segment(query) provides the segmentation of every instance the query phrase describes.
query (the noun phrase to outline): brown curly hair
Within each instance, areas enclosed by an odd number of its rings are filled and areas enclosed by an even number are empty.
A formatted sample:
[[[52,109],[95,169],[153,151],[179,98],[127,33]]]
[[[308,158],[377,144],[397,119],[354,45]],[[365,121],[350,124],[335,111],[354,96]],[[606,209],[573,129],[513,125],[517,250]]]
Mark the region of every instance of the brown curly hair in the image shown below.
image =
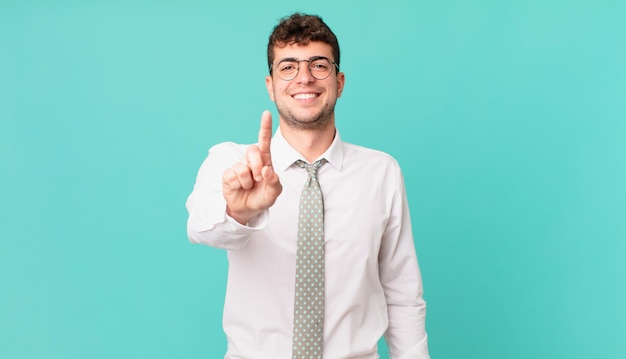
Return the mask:
[[[274,46],[282,47],[293,43],[299,45],[305,46],[311,41],[317,41],[325,43],[331,46],[334,59],[338,69],[340,62],[340,53],[338,41],[335,35],[327,25],[323,22],[322,18],[316,15],[309,15],[298,13],[292,15],[281,19],[278,25],[275,26],[272,33],[269,38],[267,49],[268,66],[271,74],[271,66],[274,60]]]

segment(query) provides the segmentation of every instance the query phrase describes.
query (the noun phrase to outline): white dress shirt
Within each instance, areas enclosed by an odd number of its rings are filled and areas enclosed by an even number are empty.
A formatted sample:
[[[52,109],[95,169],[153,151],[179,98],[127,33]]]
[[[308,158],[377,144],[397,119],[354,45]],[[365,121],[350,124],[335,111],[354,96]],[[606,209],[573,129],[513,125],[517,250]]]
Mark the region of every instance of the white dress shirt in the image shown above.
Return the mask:
[[[422,295],[422,282],[415,251],[402,173],[397,162],[385,153],[342,142],[337,132],[333,143],[321,157],[329,162],[320,168],[318,177],[324,200],[325,272],[324,359],[378,359],[377,342],[384,334],[392,359],[429,359],[425,326],[425,302]],[[291,359],[296,251],[299,196],[307,177],[307,171],[293,163],[302,157],[284,138],[279,129],[271,141],[272,166],[279,176],[283,190],[273,206],[243,226],[225,214],[226,204],[222,194],[222,175],[225,169],[242,159],[247,146],[229,142],[214,146],[200,168],[194,188],[186,203],[189,214],[188,233],[190,241],[228,250],[229,270],[223,318],[223,325],[228,341],[226,359]]]

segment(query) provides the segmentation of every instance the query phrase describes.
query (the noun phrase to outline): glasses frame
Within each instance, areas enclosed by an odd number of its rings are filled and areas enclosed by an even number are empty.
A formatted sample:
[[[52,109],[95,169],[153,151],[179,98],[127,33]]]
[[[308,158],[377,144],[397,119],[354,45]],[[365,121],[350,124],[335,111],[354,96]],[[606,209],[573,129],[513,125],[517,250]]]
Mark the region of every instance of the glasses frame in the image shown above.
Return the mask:
[[[332,72],[333,71],[329,71],[328,75],[322,78],[320,78],[314,75],[312,70],[310,66],[312,62],[322,59],[326,60],[334,65],[337,73],[340,71],[337,63],[333,61],[329,58],[324,56],[315,56],[304,60],[300,60],[296,58],[284,58],[278,61],[276,64],[277,65],[285,61],[292,61],[298,63],[295,74],[290,78],[284,78],[277,74],[278,78],[285,81],[290,81],[297,77],[299,73],[300,67],[300,62],[308,62],[307,70],[308,69],[310,74],[314,78],[318,80],[323,80],[329,77]],[[273,72],[274,64],[271,64],[269,69],[270,75]]]

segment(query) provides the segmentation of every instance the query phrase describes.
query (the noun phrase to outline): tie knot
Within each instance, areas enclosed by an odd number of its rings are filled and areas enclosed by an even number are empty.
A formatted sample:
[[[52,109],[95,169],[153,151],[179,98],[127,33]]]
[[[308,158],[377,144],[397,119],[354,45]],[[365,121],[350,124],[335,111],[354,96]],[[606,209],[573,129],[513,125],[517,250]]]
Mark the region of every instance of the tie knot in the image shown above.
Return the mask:
[[[319,168],[328,161],[325,160],[327,159],[321,159],[311,164],[301,160],[296,161],[296,164],[301,167],[306,169],[308,173],[309,177],[313,177],[313,178],[317,177],[317,173]]]

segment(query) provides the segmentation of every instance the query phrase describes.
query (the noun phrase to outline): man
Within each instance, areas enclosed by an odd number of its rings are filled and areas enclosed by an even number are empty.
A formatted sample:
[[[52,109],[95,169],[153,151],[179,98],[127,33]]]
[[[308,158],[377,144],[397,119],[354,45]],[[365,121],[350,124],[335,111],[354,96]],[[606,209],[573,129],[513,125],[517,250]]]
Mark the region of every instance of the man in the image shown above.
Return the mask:
[[[266,359],[297,358],[378,358],[377,342],[384,335],[393,359],[429,359],[425,329],[425,303],[423,299],[421,277],[416,257],[402,174],[396,161],[387,154],[342,142],[335,126],[334,107],[344,88],[345,74],[339,71],[340,53],[336,37],[320,17],[295,14],[280,21],[269,38],[267,90],[279,113],[279,128],[272,139],[271,114],[266,111],[262,115],[257,145],[247,146],[225,143],[214,146],[199,171],[193,191],[186,202],[189,213],[188,232],[190,241],[228,250],[229,268],[223,323],[228,342],[227,358]]]

